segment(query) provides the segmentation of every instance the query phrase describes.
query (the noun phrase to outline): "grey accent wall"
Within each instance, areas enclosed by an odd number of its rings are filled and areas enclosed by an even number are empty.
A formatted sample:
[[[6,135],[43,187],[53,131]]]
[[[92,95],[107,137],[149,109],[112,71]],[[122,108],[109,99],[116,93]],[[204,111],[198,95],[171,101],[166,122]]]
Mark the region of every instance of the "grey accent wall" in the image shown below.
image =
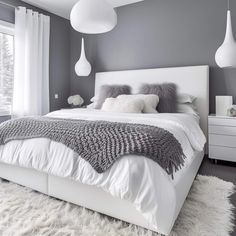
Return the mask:
[[[35,9],[51,16],[50,72],[50,98],[51,110],[56,110],[67,106],[66,98],[70,95],[80,93],[85,99],[87,104],[94,93],[94,76],[96,72],[118,70],[151,68],[207,64],[211,66],[210,85],[210,109],[213,113],[215,109],[215,95],[232,95],[236,98],[236,69],[221,69],[217,67],[214,58],[215,52],[224,39],[227,5],[226,1],[218,0],[146,0],[142,2],[118,8],[117,10],[118,18],[118,25],[114,30],[108,33],[100,35],[84,35],[85,39],[85,45],[87,57],[92,65],[93,71],[89,77],[79,78],[74,71],[74,66],[80,55],[80,48],[82,35],[71,28],[69,21],[21,2],[22,5]],[[14,22],[14,9],[0,5],[0,19],[5,21]],[[236,2],[231,0],[231,6],[233,21],[233,25],[236,33]],[[20,1],[14,0],[4,0],[17,6]],[[55,92],[59,94],[59,99],[55,101],[54,96]]]
[[[69,21],[65,19],[50,13],[34,7],[23,2],[16,0],[5,0],[4,2],[18,6],[18,5],[25,6],[50,16],[51,23],[50,42],[50,96],[50,109],[53,110],[59,109],[63,107],[67,107],[67,98],[70,93],[70,34],[71,30]],[[0,4],[0,20],[8,21],[9,22],[14,23],[14,8],[8,7]],[[54,97],[55,92],[59,95],[59,99],[56,100]]]
[[[114,30],[106,34],[94,36],[93,35],[87,36],[86,41],[85,40],[88,59],[90,60],[95,71],[106,71],[165,67],[208,64],[211,68],[210,85],[210,110],[214,113],[215,101],[215,95],[232,95],[236,97],[236,69],[221,69],[217,67],[214,58],[217,49],[223,41],[225,32],[227,1],[217,0],[146,0],[143,2],[122,7],[117,9],[118,17],[118,25]],[[73,66],[71,68],[71,92],[76,93],[80,93],[85,97],[87,102],[93,94],[94,88],[94,76],[92,75],[88,78],[84,78],[76,79]],[[79,57],[80,49],[80,34],[71,30],[71,60],[72,66]],[[234,30],[236,36],[236,2],[231,0],[231,6]]]

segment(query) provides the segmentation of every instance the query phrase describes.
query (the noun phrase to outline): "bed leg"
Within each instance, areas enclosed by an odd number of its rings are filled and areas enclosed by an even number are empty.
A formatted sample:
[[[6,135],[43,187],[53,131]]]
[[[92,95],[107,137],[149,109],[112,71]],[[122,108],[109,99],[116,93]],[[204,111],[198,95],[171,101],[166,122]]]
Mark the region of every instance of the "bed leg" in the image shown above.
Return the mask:
[[[214,159],[214,164],[218,165],[217,164],[217,159]]]

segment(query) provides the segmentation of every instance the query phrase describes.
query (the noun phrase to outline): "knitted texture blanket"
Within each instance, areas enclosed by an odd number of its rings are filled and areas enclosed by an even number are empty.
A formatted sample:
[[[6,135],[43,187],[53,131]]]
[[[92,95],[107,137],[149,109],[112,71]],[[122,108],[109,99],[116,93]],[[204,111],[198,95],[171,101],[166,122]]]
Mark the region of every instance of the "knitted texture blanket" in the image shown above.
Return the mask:
[[[0,146],[8,142],[14,140],[22,140],[34,138],[46,138],[63,144],[75,151],[80,157],[84,159],[99,173],[105,172],[110,167],[114,164],[114,162],[123,156],[131,154],[140,155],[151,159],[162,167],[167,173],[173,177],[173,173],[181,168],[184,162],[185,155],[180,144],[172,133],[162,128],[147,125],[101,121],[73,120],[67,119],[61,119],[42,117],[33,117],[29,118],[22,118],[8,121],[0,124]]]

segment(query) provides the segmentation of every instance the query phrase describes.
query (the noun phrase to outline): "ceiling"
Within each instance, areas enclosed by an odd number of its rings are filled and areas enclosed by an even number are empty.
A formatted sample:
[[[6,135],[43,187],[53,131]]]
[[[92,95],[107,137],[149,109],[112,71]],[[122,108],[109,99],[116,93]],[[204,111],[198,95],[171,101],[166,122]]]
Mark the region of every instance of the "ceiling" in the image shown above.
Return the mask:
[[[71,10],[73,6],[78,0],[34,0],[21,0],[23,1],[30,4],[43,9],[67,19],[69,19],[70,13]],[[106,0],[111,3],[113,7],[118,7],[142,1],[145,1],[143,0]]]

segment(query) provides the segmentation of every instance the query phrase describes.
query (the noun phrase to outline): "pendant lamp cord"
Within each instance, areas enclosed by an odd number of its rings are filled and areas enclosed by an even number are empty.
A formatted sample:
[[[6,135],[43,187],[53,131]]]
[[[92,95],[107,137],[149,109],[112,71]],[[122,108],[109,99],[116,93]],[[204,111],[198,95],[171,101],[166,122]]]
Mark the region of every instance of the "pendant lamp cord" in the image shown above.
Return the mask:
[[[230,0],[228,0],[228,10],[230,10]]]

